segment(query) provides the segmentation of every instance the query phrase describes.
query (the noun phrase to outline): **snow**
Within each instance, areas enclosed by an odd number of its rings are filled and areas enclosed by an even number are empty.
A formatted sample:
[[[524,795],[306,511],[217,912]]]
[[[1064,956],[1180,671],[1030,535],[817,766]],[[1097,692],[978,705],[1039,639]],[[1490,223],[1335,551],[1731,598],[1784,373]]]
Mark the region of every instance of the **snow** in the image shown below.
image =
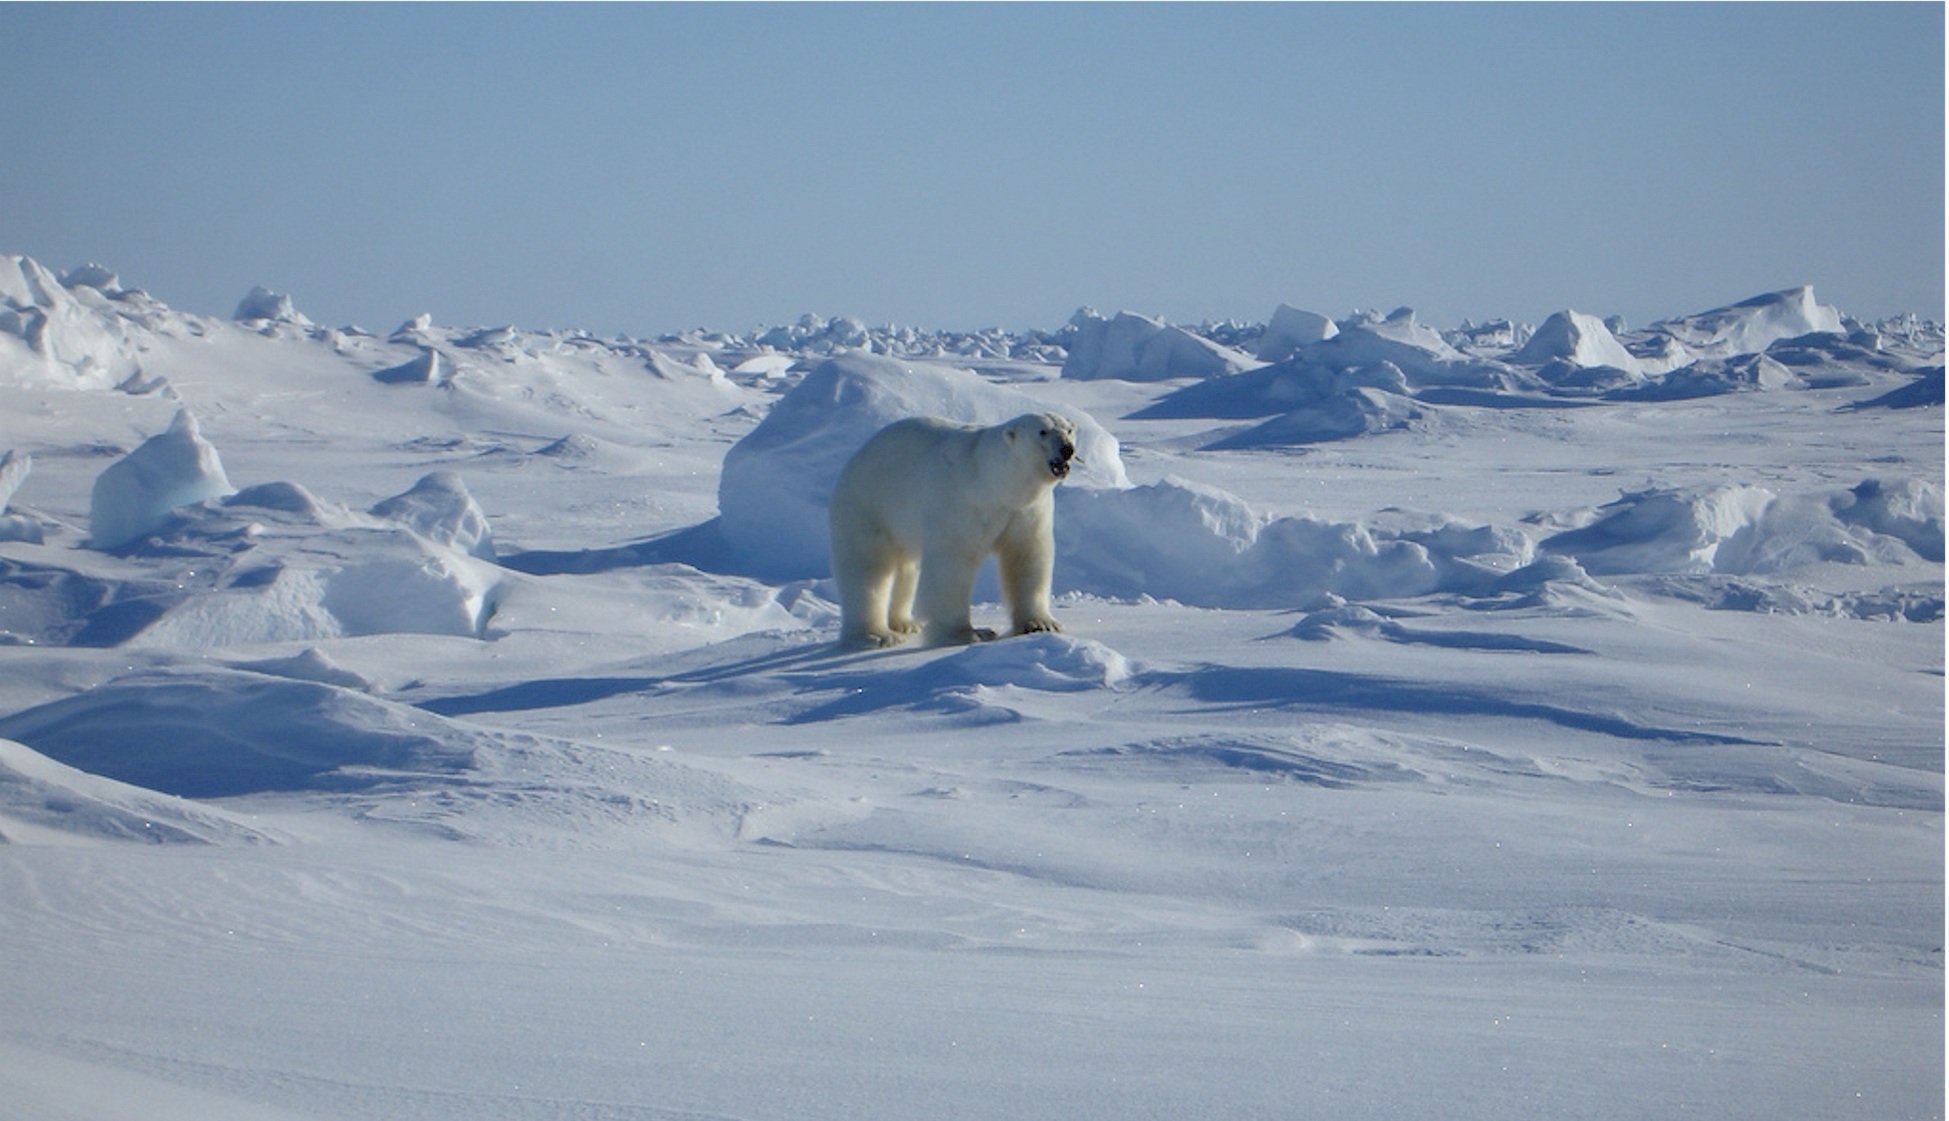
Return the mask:
[[[410,320],[388,337],[279,315],[218,319],[175,311],[94,264],[63,274],[8,256],[0,278],[0,528],[0,638],[0,1117],[966,1117],[1939,1118],[1943,1100],[1943,435],[1940,325],[1916,317],[1860,322],[1795,289],[1633,330],[1587,313],[1442,331],[1405,310],[1330,320],[1281,305],[1264,326],[1082,316],[1056,332],[941,332],[810,316],[791,326],[645,340]],[[822,503],[840,464],[881,423],[920,411],[985,424],[1048,408],[1078,421],[1084,462],[1057,490],[1056,633],[948,649],[838,650]]]

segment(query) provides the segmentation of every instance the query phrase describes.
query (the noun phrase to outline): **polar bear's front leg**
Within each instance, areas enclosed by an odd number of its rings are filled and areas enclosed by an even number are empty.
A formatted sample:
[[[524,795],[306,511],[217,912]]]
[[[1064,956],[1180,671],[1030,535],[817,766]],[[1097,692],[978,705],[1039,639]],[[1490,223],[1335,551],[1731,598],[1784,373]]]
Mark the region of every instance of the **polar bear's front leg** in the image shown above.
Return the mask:
[[[1017,635],[1041,632],[1059,632],[1063,629],[1053,617],[1049,598],[1053,571],[1053,536],[1048,520],[1031,519],[1014,527],[1002,537],[998,547],[998,575],[1003,598],[1009,609],[1013,633]]]
[[[994,638],[994,631],[974,628],[971,618],[971,599],[982,556],[969,549],[948,547],[922,551],[915,601],[918,612],[925,622],[924,639],[928,645],[962,645]]]
[[[892,587],[888,605],[887,623],[890,630],[898,635],[911,635],[919,632],[923,627],[913,614],[919,571],[918,561],[910,557],[902,557],[896,565],[892,579]]]

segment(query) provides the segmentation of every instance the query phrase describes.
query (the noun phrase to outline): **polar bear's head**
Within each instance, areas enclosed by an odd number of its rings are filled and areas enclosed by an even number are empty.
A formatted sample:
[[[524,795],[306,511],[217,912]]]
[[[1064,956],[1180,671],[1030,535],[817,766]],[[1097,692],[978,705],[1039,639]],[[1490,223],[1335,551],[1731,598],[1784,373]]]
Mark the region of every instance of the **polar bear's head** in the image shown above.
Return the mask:
[[[1046,472],[1047,479],[1052,482],[1063,479],[1069,472],[1072,462],[1080,462],[1076,457],[1076,434],[1074,425],[1069,419],[1054,413],[1025,414],[1005,425],[1002,431],[1012,450],[1027,463],[1031,463],[1038,474]]]

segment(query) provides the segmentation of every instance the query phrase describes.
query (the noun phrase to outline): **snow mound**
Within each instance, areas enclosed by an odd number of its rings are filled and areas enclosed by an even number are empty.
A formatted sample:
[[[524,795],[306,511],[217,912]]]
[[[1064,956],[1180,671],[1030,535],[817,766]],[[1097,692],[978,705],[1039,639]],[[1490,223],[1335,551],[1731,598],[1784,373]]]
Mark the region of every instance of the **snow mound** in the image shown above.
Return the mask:
[[[1387,362],[1352,368],[1330,366],[1308,355],[1303,355],[1228,377],[1187,385],[1132,414],[1132,419],[1169,419],[1192,418],[1241,419],[1273,416],[1322,404],[1365,386],[1401,395],[1409,392],[1406,378],[1398,368]]]
[[[263,537],[220,582],[184,597],[125,642],[137,648],[209,649],[236,645],[406,633],[482,638],[504,592],[506,574],[494,565],[397,528],[349,525],[316,534]]]
[[[1001,641],[975,644],[935,661],[912,673],[916,680],[923,680],[931,688],[979,686],[992,688],[1010,686],[1042,691],[1067,692],[1119,687],[1131,679],[1132,667],[1123,655],[1097,641],[1052,633],[1038,633]]]
[[[491,562],[492,544],[483,515],[456,476],[436,472],[405,493],[381,502],[366,516],[320,502],[295,483],[267,483],[238,492],[221,504],[185,509],[156,542],[163,555],[192,558],[192,570],[179,575],[167,591],[144,596],[70,572],[63,578],[39,577],[37,588],[18,593],[41,613],[38,641],[57,640],[66,633],[98,633],[104,642],[150,648],[208,649],[243,644],[321,640],[339,637],[408,632],[481,638],[499,606],[509,574]],[[122,599],[121,617],[140,604],[148,613],[119,620],[106,630],[94,620]],[[81,613],[88,621],[62,619],[63,614]]]
[[[84,280],[113,280],[77,270],[73,287],[66,286],[44,267],[25,256],[0,255],[0,385],[8,382],[81,389],[109,389],[128,382],[138,374],[137,345],[127,330],[127,322],[113,311],[113,297]]]
[[[980,723],[1021,721],[1025,716],[1011,704],[999,703],[996,696],[1015,689],[1044,694],[1124,689],[1140,672],[1123,655],[1097,641],[1046,632],[974,644],[914,665],[835,676],[827,682],[840,687],[840,697],[792,717],[794,723],[813,723],[895,709],[939,712]]]
[[[1758,296],[1730,306],[1653,324],[1650,330],[1670,336],[1698,357],[1723,357],[1762,352],[1775,342],[1815,333],[1840,334],[1845,332],[1840,313],[1834,307],[1817,303],[1811,285]]]
[[[1892,486],[1870,479],[1849,492],[1782,495],[1758,486],[1730,485],[1645,490],[1625,495],[1597,511],[1591,524],[1554,535],[1539,543],[1540,550],[1572,556],[1585,570],[1596,575],[1655,574],[1776,574],[1823,563],[1861,565],[1873,562],[1899,564],[1917,557],[1939,561],[1943,546],[1943,499],[1938,484],[1913,480]]]
[[[1831,503],[1835,516],[1845,523],[1902,541],[1918,555],[1927,560],[1941,562],[1945,559],[1944,517],[1945,507],[1943,488],[1937,483],[1919,479],[1908,479],[1892,484],[1876,479],[1866,480]]]
[[[0,842],[26,843],[67,841],[72,839],[127,840],[156,844],[189,843],[262,842],[271,838],[241,818],[216,808],[89,773],[57,761],[12,740],[0,739]]]
[[[1871,399],[1848,406],[1850,411],[1873,408],[1903,409],[1945,405],[1945,374],[1942,365],[1926,371],[1913,382]]]
[[[1074,332],[1060,376],[1075,379],[1120,379],[1138,381],[1220,377],[1257,365],[1249,356],[1158,320],[1125,311],[1108,320],[1085,308],[1069,321]]]
[[[308,647],[296,655],[238,663],[235,668],[268,675],[318,683],[363,692],[371,691],[371,683],[358,674],[343,668],[316,647]]]
[[[432,776],[450,777],[474,767],[475,753],[490,737],[437,716],[320,683],[278,678],[232,670],[203,669],[190,672],[149,671],[117,678],[88,691],[0,719],[0,738],[15,740],[60,763],[119,782],[189,798],[223,797],[271,791],[362,789]]]
[[[1445,523],[1382,529],[1299,516],[1265,517],[1230,492],[1169,477],[1156,484],[1117,491],[1074,490],[1063,499],[1058,509],[1056,588],[1112,597],[1169,599],[1192,605],[1230,608],[1299,607],[1330,593],[1353,599],[1408,597],[1437,591],[1490,595],[1500,574],[1530,559],[1528,541],[1518,532]]]
[[[1634,374],[1641,373],[1640,363],[1614,335],[1604,321],[1595,316],[1572,310],[1556,312],[1536,329],[1527,343],[1511,359],[1518,364],[1542,366],[1558,361],[1579,368],[1596,367],[1613,367]]]
[[[846,461],[881,427],[909,416],[932,415],[972,424],[992,425],[1029,412],[1054,411],[1070,417],[1077,425],[1080,464],[1066,485],[1127,486],[1116,439],[1085,413],[1047,404],[963,370],[854,353],[823,362],[775,404],[764,420],[728,451],[724,459],[718,493],[721,529],[735,567],[751,574],[789,578],[820,576],[830,571],[827,508],[831,489]]]
[[[489,562],[495,561],[495,548],[485,513],[472,497],[457,473],[439,470],[424,476],[408,491],[375,504],[369,512],[375,516],[400,523],[419,535],[437,543]]]
[[[1302,445],[1340,440],[1408,428],[1414,422],[1422,419],[1425,411],[1410,398],[1372,388],[1355,388],[1207,445],[1205,451]]]
[[[104,551],[120,548],[167,524],[176,508],[232,493],[216,448],[203,438],[189,410],[179,410],[166,432],[152,437],[102,472],[93,485],[90,512],[90,545]]]

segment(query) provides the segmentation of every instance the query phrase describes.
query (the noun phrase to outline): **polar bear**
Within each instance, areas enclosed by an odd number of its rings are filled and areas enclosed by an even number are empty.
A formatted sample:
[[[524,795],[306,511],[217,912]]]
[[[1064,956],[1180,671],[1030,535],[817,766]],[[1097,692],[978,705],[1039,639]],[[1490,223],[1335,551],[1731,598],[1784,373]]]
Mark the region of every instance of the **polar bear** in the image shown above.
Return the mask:
[[[985,428],[932,417],[903,419],[880,430],[851,458],[838,477],[829,507],[832,564],[842,606],[841,643],[858,646],[890,646],[919,631],[930,645],[961,644],[995,637],[994,632],[972,626],[970,604],[978,571],[989,554],[998,555],[1000,584],[1015,634],[1060,630],[1048,603],[1053,566],[1053,488],[1077,461],[1075,425],[1060,415],[1043,412]]]

